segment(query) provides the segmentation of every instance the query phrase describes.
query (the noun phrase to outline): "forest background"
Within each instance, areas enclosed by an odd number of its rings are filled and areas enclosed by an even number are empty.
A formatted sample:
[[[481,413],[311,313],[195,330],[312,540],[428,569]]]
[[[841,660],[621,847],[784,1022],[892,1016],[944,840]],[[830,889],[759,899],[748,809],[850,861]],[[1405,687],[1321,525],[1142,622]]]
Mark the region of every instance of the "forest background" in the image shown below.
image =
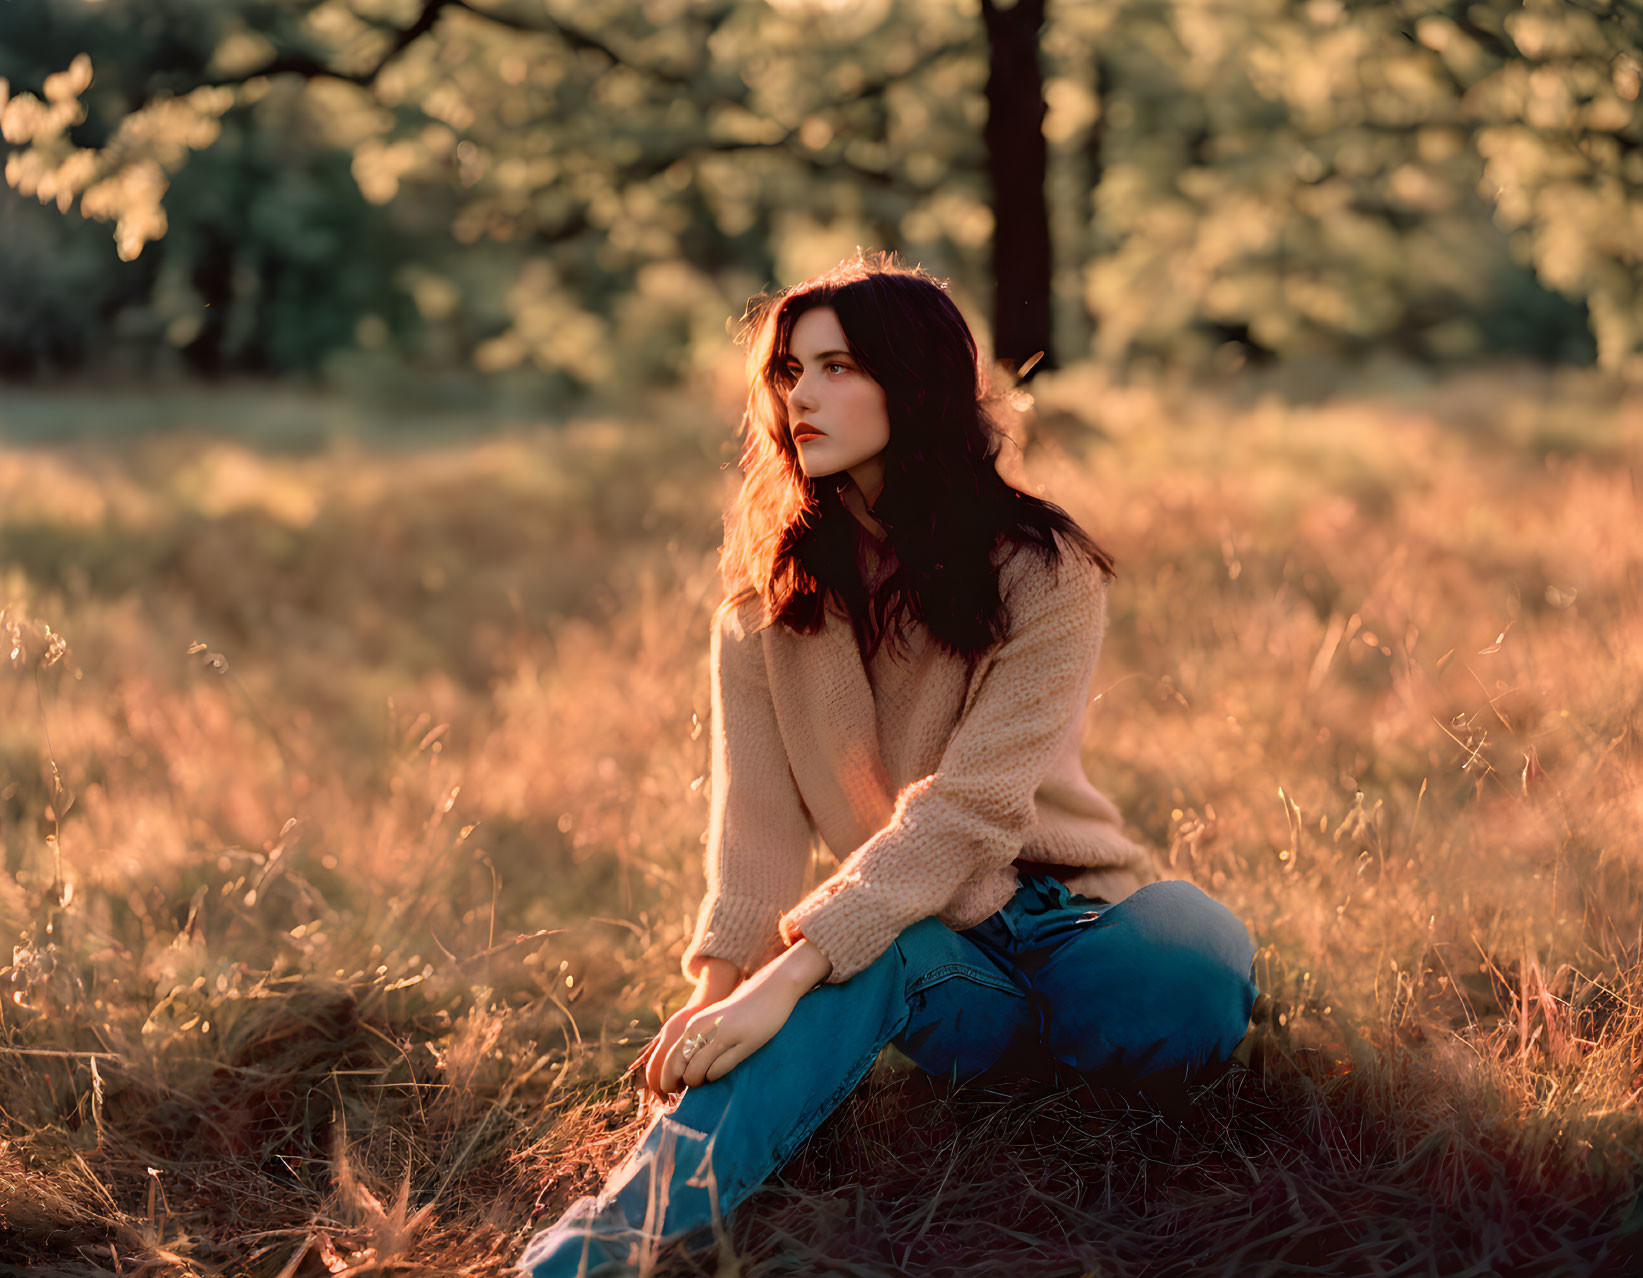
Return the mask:
[[[755,291],[867,246],[897,249],[953,280],[995,329],[997,354],[1017,365],[1044,349],[1046,369],[1074,357],[1222,362],[1392,350],[1432,361],[1502,351],[1640,375],[1638,98],[1643,15],[1633,4],[1162,0],[1052,4],[891,0],[602,0],[572,7],[477,0],[11,0],[0,12],[7,187],[0,208],[0,370],[14,378],[70,371],[367,375],[503,387],[528,402],[562,405],[577,392],[667,382],[718,359],[727,321]]]
[[[1068,506],[1121,564],[1085,761],[1171,875],[1196,880],[1251,924],[1262,996],[1240,1064],[1162,1128],[1128,1109],[1030,1093],[947,1093],[892,1053],[733,1231],[748,1274],[845,1261],[889,1271],[1234,1272],[1619,1272],[1643,1260],[1643,939],[1637,828],[1643,815],[1643,295],[1643,7],[1620,0],[959,0],[8,0],[0,14],[0,700],[0,923],[13,943],[0,1008],[0,1261],[65,1273],[501,1272],[536,1218],[594,1186],[645,1117],[622,1068],[684,992],[676,961],[698,898],[708,794],[706,640],[743,383],[732,335],[749,299],[865,249],[891,249],[946,278],[998,368],[1010,476]]]

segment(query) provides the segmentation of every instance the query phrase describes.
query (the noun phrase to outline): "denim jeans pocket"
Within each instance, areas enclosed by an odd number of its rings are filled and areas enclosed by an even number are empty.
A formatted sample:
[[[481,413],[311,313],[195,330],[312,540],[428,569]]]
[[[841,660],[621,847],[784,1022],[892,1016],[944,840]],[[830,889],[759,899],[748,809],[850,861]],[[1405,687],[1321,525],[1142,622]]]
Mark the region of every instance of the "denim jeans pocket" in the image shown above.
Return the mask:
[[[919,978],[908,997],[908,1021],[902,1032],[893,1040],[900,1051],[926,1072],[966,1081],[995,1064],[1011,1049],[1018,1049],[1024,1035],[1036,1038],[1042,1017],[1025,992],[1008,977],[972,963],[952,963],[930,969]]]
[[[1007,966],[1011,958],[981,937],[955,931],[931,916],[904,930],[895,940],[904,960],[907,1017],[902,1030],[892,1041],[913,1062],[930,1073],[968,1078],[993,1064],[1024,1028],[1035,1028],[1041,1017]]]
[[[1002,965],[1008,960],[983,939],[954,931],[933,915],[920,920],[904,929],[893,942],[903,961],[904,996],[910,998],[920,991],[954,976],[969,976],[974,983],[1004,991],[1016,989],[1015,983]]]
[[[986,989],[1025,997],[1018,985],[1003,974],[984,964],[970,961],[957,961],[930,968],[911,981],[906,988],[906,995],[909,999],[945,982],[957,980]]]

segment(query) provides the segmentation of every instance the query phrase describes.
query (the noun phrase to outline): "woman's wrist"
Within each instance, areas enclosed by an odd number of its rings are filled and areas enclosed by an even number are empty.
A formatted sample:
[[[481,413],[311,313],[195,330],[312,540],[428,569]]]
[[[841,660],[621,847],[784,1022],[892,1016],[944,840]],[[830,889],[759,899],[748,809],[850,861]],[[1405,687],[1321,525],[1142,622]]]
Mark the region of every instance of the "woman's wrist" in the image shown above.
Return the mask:
[[[741,980],[740,967],[731,960],[715,956],[704,959],[695,982],[696,1001],[704,1004],[721,1000],[734,990]]]
[[[799,941],[785,950],[766,966],[772,978],[788,990],[795,1000],[826,979],[832,970],[832,964],[825,954],[809,940],[801,937]]]

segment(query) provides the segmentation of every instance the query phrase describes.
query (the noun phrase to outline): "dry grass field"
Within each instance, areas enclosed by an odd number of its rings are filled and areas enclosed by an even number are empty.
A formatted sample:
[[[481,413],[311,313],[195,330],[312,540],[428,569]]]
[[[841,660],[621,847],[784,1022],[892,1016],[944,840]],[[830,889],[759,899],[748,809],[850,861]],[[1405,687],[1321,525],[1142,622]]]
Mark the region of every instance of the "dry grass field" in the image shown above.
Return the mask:
[[[0,1267],[50,1275],[501,1274],[541,1216],[594,1188],[648,1116],[623,1068],[685,992],[676,963],[699,897],[707,810],[707,642],[722,505],[736,477],[728,401],[702,390],[562,423],[393,434],[266,430],[254,396],[126,405],[119,397],[0,402],[0,960]],[[1249,923],[1262,993],[1240,1063],[1174,1110],[1022,1087],[950,1088],[887,1052],[872,1075],[733,1224],[721,1275],[1566,1274],[1643,1272],[1643,401],[1589,376],[1503,366],[1429,380],[1343,382],[1328,393],[1234,379],[1217,388],[1112,383],[1080,367],[1042,377],[1011,467],[1079,517],[1119,562],[1085,765],[1172,875],[1199,883]],[[712,1258],[668,1255],[658,1272],[712,1272]],[[47,409],[82,429],[40,428]]]

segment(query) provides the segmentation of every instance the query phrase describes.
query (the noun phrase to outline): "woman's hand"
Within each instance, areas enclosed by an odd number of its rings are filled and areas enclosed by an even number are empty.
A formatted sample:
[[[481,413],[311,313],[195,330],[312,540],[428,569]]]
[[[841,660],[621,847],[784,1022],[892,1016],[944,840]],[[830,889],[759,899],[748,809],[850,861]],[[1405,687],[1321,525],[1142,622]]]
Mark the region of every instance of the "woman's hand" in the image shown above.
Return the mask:
[[[643,1069],[645,1087],[661,1101],[682,1087],[718,1079],[770,1039],[782,1026],[800,998],[832,972],[832,963],[811,942],[802,938],[742,983],[734,965],[718,958],[707,959],[700,982],[684,1006],[670,1016],[656,1036],[629,1068],[629,1073]],[[683,1057],[682,1041],[699,1032],[705,1040],[686,1062]]]
[[[718,1079],[772,1038],[782,1028],[797,1002],[798,991],[771,967],[765,967],[720,1001],[689,1011],[682,1032],[660,1058],[656,1089],[665,1094]],[[698,1033],[705,1039],[686,1061],[683,1045]]]
[[[642,1085],[659,1100],[668,1099],[661,1086],[661,1067],[670,1050],[683,1036],[690,1018],[703,1007],[716,1003],[736,988],[742,978],[734,963],[710,957],[705,962],[697,984],[683,1006],[668,1018],[655,1036],[628,1068],[628,1073],[641,1072]]]
[[[695,1012],[686,1020],[685,1033],[670,1048],[662,1062],[659,1081],[665,1090],[717,1080],[769,1041],[780,1030],[801,998],[832,972],[832,963],[820,949],[801,936],[799,940],[765,965],[727,996]],[[699,1033],[704,1038],[685,1061],[683,1044]]]

